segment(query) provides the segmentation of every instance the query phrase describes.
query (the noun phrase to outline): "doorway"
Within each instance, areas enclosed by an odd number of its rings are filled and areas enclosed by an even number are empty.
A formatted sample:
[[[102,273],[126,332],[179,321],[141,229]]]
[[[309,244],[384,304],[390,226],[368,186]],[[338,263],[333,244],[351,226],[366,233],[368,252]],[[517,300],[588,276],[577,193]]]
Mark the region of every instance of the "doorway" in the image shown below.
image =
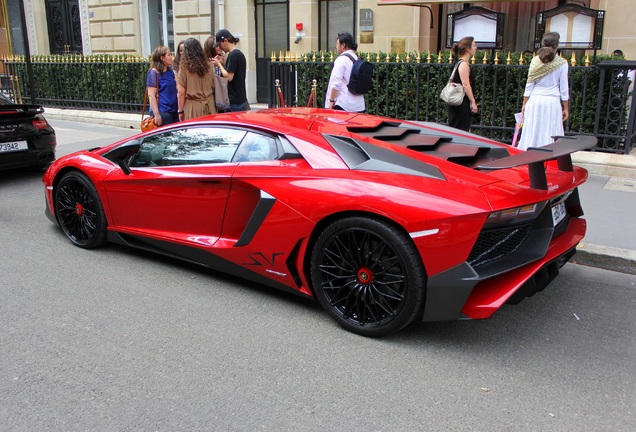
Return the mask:
[[[271,55],[273,51],[278,55],[280,51],[285,52],[289,50],[290,42],[289,17],[289,0],[256,0],[256,62],[257,84],[257,103],[268,103],[269,93],[269,88],[274,85],[270,82],[269,75],[269,64],[271,60]]]
[[[80,16],[79,0],[46,0],[46,14],[49,40],[50,50],[50,54],[83,54],[82,35]]]

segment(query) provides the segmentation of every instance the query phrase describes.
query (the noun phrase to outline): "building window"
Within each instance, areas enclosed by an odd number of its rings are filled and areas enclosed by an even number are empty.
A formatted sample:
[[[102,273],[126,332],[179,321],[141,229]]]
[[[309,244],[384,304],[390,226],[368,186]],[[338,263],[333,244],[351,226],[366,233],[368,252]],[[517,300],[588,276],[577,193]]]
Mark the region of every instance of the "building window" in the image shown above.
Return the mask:
[[[496,12],[501,12],[506,14],[504,29],[504,36],[503,41],[504,51],[516,51],[520,52],[528,50],[533,52],[534,32],[536,21],[536,14],[539,12],[552,9],[563,3],[561,0],[548,0],[546,1],[520,2],[497,2],[475,3],[476,6],[481,6]],[[569,2],[582,5],[590,0],[579,0]],[[448,5],[450,14],[450,8],[457,5]]]
[[[148,0],[148,11],[149,33],[152,51],[157,45],[163,45],[168,47],[173,51],[175,50],[174,41],[173,16],[173,0]]]
[[[355,41],[356,37],[356,28],[355,24],[357,4],[357,0],[321,0],[319,12],[319,50],[330,51],[335,50],[336,39],[338,33],[347,32],[351,34]]]
[[[257,58],[270,58],[272,52],[278,53],[289,49],[289,0],[257,0],[256,5],[257,50]]]

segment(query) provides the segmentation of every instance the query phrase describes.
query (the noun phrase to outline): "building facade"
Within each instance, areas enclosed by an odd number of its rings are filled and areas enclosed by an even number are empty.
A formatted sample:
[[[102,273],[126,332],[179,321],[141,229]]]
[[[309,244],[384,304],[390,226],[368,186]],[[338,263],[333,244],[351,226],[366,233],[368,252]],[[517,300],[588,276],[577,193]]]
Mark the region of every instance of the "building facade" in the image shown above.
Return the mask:
[[[629,12],[634,0],[579,0],[456,2],[445,0],[414,1],[386,0],[68,0],[0,0],[0,56],[23,54],[28,50],[31,55],[46,54],[136,54],[146,58],[158,44],[168,45],[173,51],[176,43],[189,37],[195,37],[202,41],[221,28],[227,28],[240,40],[239,47],[248,59],[247,88],[250,102],[267,100],[267,62],[274,53],[287,52],[334,51],[337,32],[347,31],[354,35],[362,52],[421,51],[438,51],[447,47],[448,16],[471,6],[480,6],[504,15],[500,51],[533,50],[537,13],[568,3],[604,11],[604,23],[600,53],[607,54],[619,49],[630,59],[636,59],[636,35]]]

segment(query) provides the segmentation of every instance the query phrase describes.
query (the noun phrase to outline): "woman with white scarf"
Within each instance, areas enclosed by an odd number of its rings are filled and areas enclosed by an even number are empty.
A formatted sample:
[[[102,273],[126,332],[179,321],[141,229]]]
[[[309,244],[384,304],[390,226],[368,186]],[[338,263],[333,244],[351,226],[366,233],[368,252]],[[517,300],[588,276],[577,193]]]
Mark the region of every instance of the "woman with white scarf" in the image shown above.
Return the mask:
[[[569,118],[569,99],[568,68],[567,61],[561,57],[556,55],[560,36],[555,32],[550,32],[543,35],[542,46],[537,52],[530,65],[527,83],[525,89],[522,110],[524,114],[524,120],[519,148],[525,150],[531,147],[540,147],[554,142],[553,137],[564,136],[563,122]]]

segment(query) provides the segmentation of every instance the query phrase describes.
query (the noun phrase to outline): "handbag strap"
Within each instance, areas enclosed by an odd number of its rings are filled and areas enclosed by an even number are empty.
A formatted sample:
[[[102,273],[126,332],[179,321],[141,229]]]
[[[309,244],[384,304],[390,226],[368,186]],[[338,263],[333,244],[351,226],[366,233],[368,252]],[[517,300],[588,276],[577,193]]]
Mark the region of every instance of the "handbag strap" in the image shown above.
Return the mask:
[[[148,103],[150,106],[148,97],[149,95],[148,91],[148,87],[146,87],[143,100],[142,107],[142,113],[141,117],[143,121],[145,113],[146,102],[148,101]],[[156,85],[157,91],[157,98],[158,100],[159,92],[159,85],[158,80],[159,82],[159,76],[158,72],[155,71],[157,75],[157,81]]]
[[[145,114],[145,108],[148,97],[148,91],[147,86],[144,93],[144,94],[142,106],[142,112],[141,117],[143,121]]]
[[[448,83],[451,83],[456,73],[461,62],[465,60],[461,59],[459,59],[455,66],[451,75],[448,81]]]

